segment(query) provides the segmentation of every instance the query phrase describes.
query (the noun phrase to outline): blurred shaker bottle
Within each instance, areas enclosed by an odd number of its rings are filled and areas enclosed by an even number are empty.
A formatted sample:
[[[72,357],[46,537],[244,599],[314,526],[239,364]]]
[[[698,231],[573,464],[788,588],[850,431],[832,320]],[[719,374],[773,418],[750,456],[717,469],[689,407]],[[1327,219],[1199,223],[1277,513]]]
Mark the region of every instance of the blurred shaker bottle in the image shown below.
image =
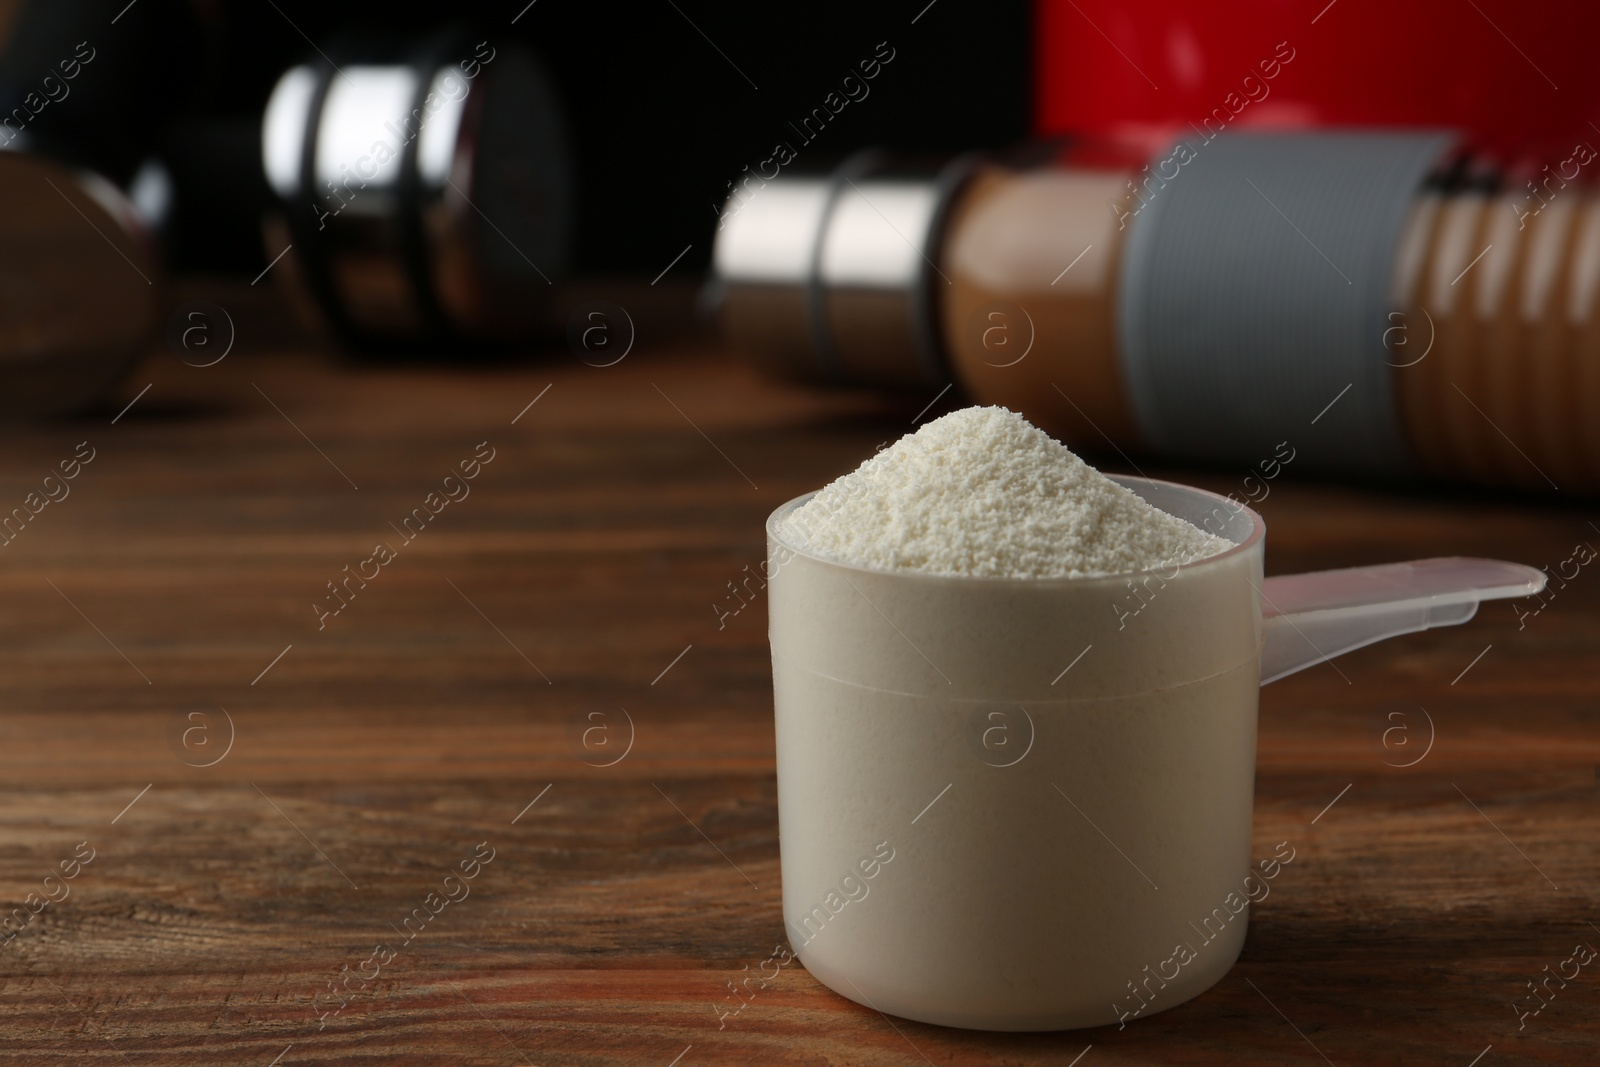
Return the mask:
[[[827,174],[745,175],[722,209],[714,257],[722,325],[733,344],[780,377],[842,385],[936,389],[952,381],[973,400],[1013,407],[1078,448],[1127,450],[1230,465],[1257,465],[1289,445],[1302,468],[1380,476],[1419,474],[1548,490],[1600,489],[1600,195],[1571,180],[1595,154],[1586,141],[1524,188],[1507,187],[1472,161],[1450,131],[1211,132],[1207,126],[1157,150],[1099,136],[1032,146],[1011,159],[965,157],[939,166],[909,166],[868,151]]]

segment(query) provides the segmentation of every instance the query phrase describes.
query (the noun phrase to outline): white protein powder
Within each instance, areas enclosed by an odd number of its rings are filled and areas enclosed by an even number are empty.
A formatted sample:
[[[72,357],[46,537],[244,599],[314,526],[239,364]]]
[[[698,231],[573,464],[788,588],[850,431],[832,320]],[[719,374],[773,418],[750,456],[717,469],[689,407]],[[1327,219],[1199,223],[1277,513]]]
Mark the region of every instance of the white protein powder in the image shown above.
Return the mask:
[[[827,486],[789,516],[781,531],[795,548],[844,563],[882,570],[997,578],[1070,578],[1104,576],[1163,568],[1224,552],[1234,544],[1158,509],[1090,467],[1066,447],[1013,411],[994,406],[961,409],[926,424]]]

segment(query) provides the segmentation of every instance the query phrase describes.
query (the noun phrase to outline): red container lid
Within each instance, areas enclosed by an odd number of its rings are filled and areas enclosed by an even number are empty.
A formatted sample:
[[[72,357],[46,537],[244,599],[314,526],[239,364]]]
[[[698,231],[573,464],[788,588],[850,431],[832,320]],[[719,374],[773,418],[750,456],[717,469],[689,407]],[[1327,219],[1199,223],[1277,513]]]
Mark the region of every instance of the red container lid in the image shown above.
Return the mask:
[[[1600,114],[1600,4],[1563,0],[1535,5],[1515,0],[1236,0],[1227,4],[1157,0],[1035,0],[1035,132],[1098,132],[1155,141],[1190,123],[1218,126],[1446,126],[1464,130],[1472,144],[1502,159],[1558,160],[1578,140],[1600,145],[1600,131],[1589,121]]]

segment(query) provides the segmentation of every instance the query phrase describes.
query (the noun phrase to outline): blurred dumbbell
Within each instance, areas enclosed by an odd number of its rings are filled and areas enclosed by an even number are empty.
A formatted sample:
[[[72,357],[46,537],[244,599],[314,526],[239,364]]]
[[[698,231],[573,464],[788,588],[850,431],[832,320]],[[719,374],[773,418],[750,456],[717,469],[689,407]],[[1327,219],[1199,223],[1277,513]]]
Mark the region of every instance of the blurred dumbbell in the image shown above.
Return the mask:
[[[526,337],[544,328],[550,289],[568,267],[574,196],[572,164],[560,109],[544,68],[525,48],[455,31],[396,49],[353,43],[331,49],[330,61],[293,66],[277,81],[262,122],[262,160],[279,209],[265,227],[268,259],[288,249],[281,269],[313,298],[326,320],[347,343],[392,351],[398,342],[489,342]]]

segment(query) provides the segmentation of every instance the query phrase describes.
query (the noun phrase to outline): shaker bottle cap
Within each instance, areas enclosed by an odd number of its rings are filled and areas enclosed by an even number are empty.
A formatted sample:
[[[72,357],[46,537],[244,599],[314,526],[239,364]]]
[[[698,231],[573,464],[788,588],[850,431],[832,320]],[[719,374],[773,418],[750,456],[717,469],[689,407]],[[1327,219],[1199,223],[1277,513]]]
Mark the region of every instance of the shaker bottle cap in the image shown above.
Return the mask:
[[[735,345],[759,357],[771,372],[798,380],[911,388],[942,384],[949,379],[933,322],[939,275],[936,264],[946,211],[974,164],[970,156],[931,164],[891,162],[873,151],[850,157],[829,175],[780,175],[772,179],[746,178],[725,203],[713,258],[724,330]]]

